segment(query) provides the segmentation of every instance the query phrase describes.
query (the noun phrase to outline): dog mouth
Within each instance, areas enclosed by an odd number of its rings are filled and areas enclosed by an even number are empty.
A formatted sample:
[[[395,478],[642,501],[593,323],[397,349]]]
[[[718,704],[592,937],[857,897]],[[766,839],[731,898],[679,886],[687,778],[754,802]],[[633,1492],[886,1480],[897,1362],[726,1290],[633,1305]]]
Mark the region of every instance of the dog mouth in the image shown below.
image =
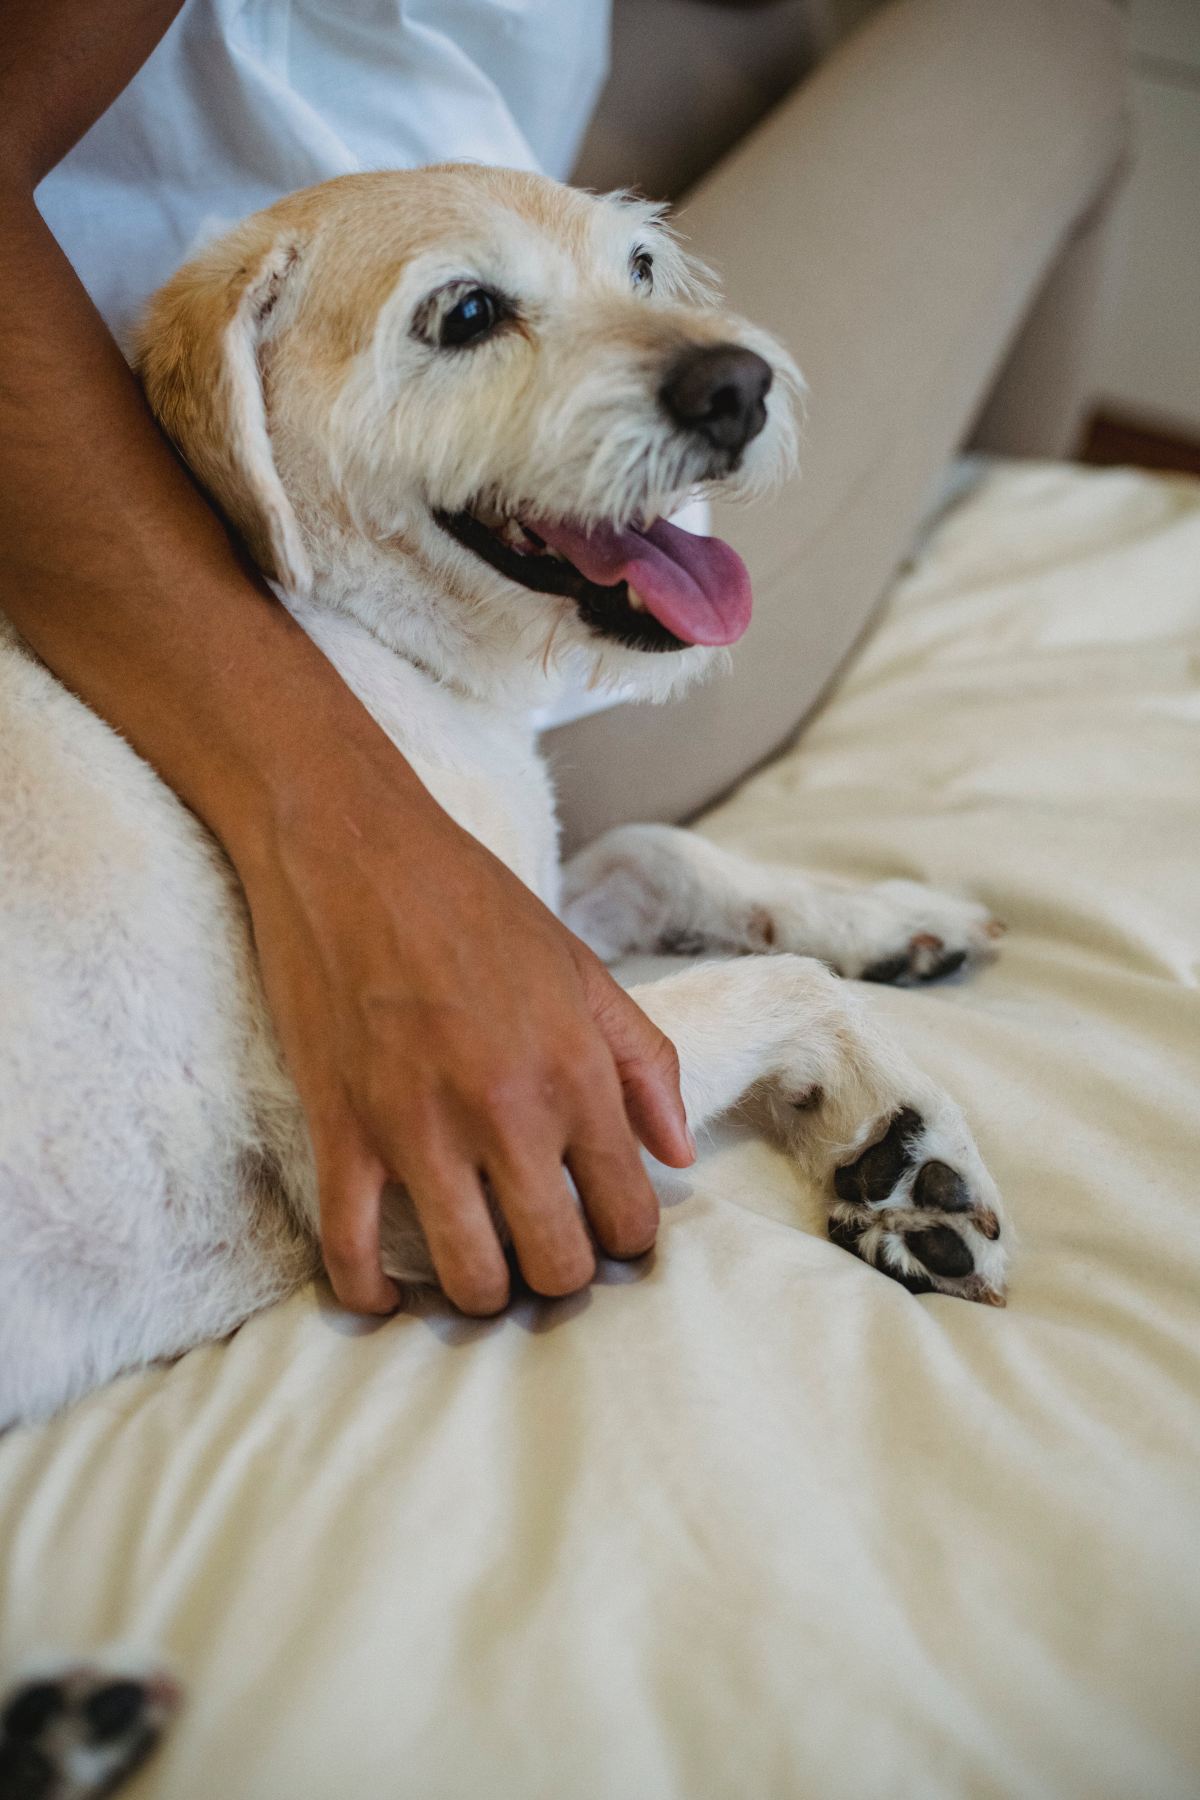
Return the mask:
[[[749,624],[752,602],[748,573],[738,554],[722,540],[692,534],[662,518],[641,524],[587,526],[568,520],[507,516],[481,505],[452,513],[435,509],[434,518],[448,534],[508,579],[532,591],[571,599],[583,623],[594,633],[643,651],[676,651],[693,645],[726,646],[741,637]]]

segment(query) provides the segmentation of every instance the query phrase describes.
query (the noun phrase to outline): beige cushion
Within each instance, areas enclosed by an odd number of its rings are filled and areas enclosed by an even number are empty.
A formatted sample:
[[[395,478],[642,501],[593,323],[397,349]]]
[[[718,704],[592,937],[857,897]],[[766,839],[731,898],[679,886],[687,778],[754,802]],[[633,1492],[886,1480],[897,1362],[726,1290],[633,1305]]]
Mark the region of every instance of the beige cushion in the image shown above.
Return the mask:
[[[801,749],[761,775],[704,827],[721,842],[811,869],[961,882],[1000,909],[1011,926],[1002,962],[970,982],[923,994],[863,990],[907,1046],[962,1099],[1022,1236],[1007,1312],[908,1293],[804,1228],[814,1203],[783,1156],[747,1134],[714,1139],[690,1176],[668,1179],[660,1253],[645,1269],[609,1267],[589,1296],[475,1325],[440,1315],[358,1325],[312,1288],[217,1345],[95,1395],[56,1424],[0,1440],[0,1669],[47,1641],[80,1652],[117,1635],[158,1643],[188,1683],[187,1711],[129,1800],[466,1800],[1018,1800],[1193,1800],[1200,1783],[1200,1586],[1197,1097],[1200,1093],[1196,847],[1200,833],[1200,486],[1040,466],[997,474],[946,523]]]

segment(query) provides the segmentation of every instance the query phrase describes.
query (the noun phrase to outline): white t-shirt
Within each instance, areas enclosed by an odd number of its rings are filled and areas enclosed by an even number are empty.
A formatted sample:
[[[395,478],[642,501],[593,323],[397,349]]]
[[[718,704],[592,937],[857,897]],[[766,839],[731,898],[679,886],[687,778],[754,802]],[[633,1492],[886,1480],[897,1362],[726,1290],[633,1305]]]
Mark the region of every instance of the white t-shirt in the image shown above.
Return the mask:
[[[131,84],[37,190],[40,210],[113,332],[122,340],[145,299],[204,241],[289,192],[347,172],[464,158],[567,177],[607,68],[609,15],[606,0],[189,0]]]

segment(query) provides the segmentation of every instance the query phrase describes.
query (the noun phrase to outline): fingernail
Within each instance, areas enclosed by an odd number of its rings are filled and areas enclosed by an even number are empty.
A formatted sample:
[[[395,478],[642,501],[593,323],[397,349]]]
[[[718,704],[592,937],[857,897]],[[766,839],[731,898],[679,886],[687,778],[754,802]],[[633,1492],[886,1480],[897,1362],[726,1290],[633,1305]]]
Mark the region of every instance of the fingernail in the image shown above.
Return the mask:
[[[693,1161],[697,1154],[697,1146],[694,1134],[690,1126],[685,1126],[686,1136],[687,1141]]]

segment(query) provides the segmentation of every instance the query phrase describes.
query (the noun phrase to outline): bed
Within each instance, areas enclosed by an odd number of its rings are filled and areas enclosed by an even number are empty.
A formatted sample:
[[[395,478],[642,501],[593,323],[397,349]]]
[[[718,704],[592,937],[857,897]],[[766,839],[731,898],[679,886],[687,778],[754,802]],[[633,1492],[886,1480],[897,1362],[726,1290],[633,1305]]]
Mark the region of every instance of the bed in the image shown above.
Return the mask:
[[[869,990],[871,1005],[962,1101],[1017,1219],[1021,1242],[1007,1311],[907,1293],[822,1238],[810,1195],[782,1156],[739,1126],[714,1135],[687,1176],[664,1176],[661,1246],[647,1266],[605,1268],[589,1295],[475,1325],[435,1310],[377,1325],[345,1317],[319,1285],[176,1364],[121,1380],[48,1425],[0,1440],[0,1668],[47,1644],[82,1650],[114,1640],[158,1645],[186,1682],[189,1700],[169,1740],[129,1790],[136,1800],[320,1800],[391,1795],[437,1800],[853,1800],[869,1797],[1192,1800],[1200,1779],[1200,483],[1046,464],[993,466],[936,526],[835,692],[798,743],[701,822],[713,839],[766,858],[868,879],[898,874],[978,890],[1011,926],[1002,960],[973,980],[922,993]]]

